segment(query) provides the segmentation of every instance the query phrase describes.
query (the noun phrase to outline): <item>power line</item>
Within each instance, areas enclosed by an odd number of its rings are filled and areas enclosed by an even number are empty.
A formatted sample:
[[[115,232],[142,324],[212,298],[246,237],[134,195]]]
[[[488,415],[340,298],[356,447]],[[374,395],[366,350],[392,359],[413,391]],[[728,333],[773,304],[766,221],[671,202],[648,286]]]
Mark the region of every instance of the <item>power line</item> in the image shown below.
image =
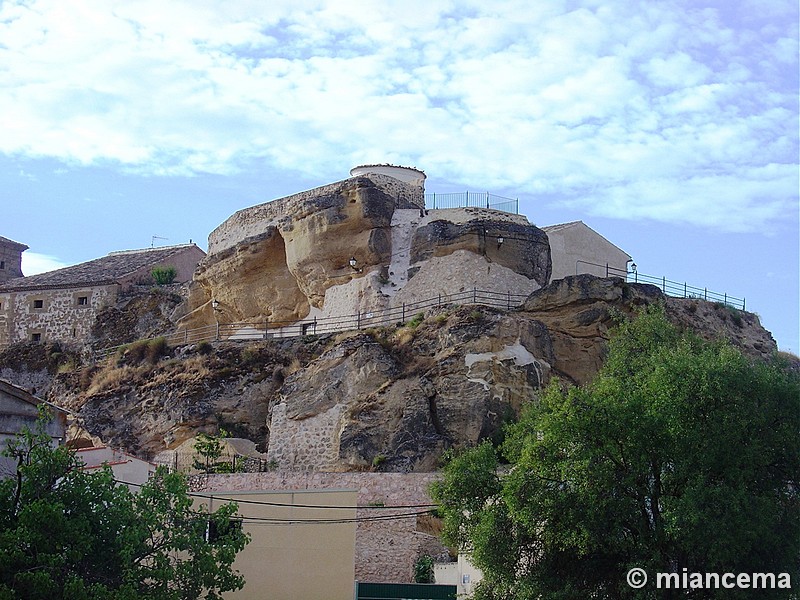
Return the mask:
[[[220,492],[221,495],[197,493],[198,492],[187,492],[187,496],[198,498],[213,500],[215,499],[227,502],[234,502],[238,504],[246,504],[279,507],[314,509],[323,509],[328,510],[332,509],[349,510],[379,510],[418,509],[434,509],[439,506],[435,504],[386,505],[376,504],[353,506],[331,505],[315,505],[286,503],[241,499],[224,498],[222,495],[234,495],[238,492],[232,491],[230,492]],[[129,482],[113,479],[117,483],[137,487],[141,487],[145,484]],[[298,490],[287,490],[282,493],[292,493]],[[280,493],[283,491],[277,490],[273,490]],[[430,511],[424,511],[424,515]]]

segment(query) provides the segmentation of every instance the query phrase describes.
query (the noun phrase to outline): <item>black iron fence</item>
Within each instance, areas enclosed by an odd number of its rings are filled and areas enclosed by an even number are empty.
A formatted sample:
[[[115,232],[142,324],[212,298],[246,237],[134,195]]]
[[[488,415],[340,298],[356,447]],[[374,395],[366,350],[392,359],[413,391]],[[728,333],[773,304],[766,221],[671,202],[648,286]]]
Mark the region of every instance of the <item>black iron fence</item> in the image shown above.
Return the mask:
[[[655,285],[661,289],[664,294],[675,297],[703,299],[707,301],[718,302],[730,307],[744,311],[746,307],[746,300],[723,293],[713,291],[695,286],[688,285],[688,283],[675,281],[662,277],[640,274],[635,268],[630,271],[614,267],[608,264],[600,264],[577,260],[576,265],[576,276],[578,273],[581,265],[597,267],[601,270],[605,270],[605,277],[620,277],[631,283],[645,283]]]
[[[290,338],[372,328],[405,323],[417,315],[435,307],[458,304],[484,305],[508,310],[520,306],[527,298],[529,294],[473,289],[450,294],[439,294],[435,297],[386,309],[361,312],[348,315],[307,319],[299,321],[271,321],[266,319],[231,323],[217,323],[196,328],[179,330],[162,336],[169,345],[182,345],[224,340],[260,340]],[[631,283],[646,283],[656,285],[666,294],[674,297],[695,298],[722,303],[736,309],[745,310],[745,299],[736,297],[660,277],[641,274],[634,270],[628,271],[605,264],[594,263],[578,260],[576,264],[576,275],[583,267],[594,267],[594,275],[621,278]],[[99,350],[94,356],[98,359],[102,359],[126,347],[126,345]]]
[[[252,457],[235,453],[224,453],[213,461],[195,452],[174,450],[161,452],[151,461],[156,464],[165,466],[172,470],[187,473],[226,473],[245,472],[249,473],[274,471],[277,467],[277,463],[258,457]]]
[[[442,193],[429,193],[425,194],[425,202],[426,208],[433,209],[440,209],[469,207],[486,208],[517,214],[519,214],[519,200],[496,195],[488,192],[468,192]]]

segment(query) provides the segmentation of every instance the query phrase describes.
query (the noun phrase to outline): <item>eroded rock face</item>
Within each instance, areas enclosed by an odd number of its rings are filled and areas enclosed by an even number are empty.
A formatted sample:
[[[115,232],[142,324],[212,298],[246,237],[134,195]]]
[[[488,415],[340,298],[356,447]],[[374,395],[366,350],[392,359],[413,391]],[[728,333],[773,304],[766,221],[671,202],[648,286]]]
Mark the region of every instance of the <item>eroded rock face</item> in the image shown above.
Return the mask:
[[[269,455],[280,464],[299,470],[358,470],[378,468],[394,471],[423,471],[435,469],[443,451],[449,447],[470,445],[498,433],[502,424],[515,416],[524,402],[533,397],[549,375],[547,334],[537,322],[489,310],[463,308],[446,315],[431,316],[416,329],[401,329],[398,339],[382,339],[366,333],[352,335],[293,375],[280,391],[281,401],[273,408]]]
[[[297,281],[287,266],[285,242],[277,227],[269,226],[263,234],[218,254],[211,255],[198,266],[190,291],[189,303],[190,315],[182,322],[189,328],[215,323],[211,301],[215,299],[219,303],[217,316],[223,322],[239,322],[248,320],[293,321],[301,319],[309,313],[309,306],[306,296],[297,285]]]
[[[237,212],[209,236],[209,254],[196,270],[189,302],[189,314],[180,322],[183,328],[195,328],[220,323],[247,322],[285,324],[308,318],[336,318],[383,310],[473,288],[525,295],[544,284],[550,277],[550,254],[547,234],[530,224],[524,216],[473,208],[426,211],[407,202],[402,193],[404,184],[381,175],[358,177]],[[211,307],[211,300],[219,302],[216,315]]]
[[[254,343],[219,343],[213,348],[187,347],[157,364],[126,364],[88,367],[57,375],[45,398],[73,410],[88,433],[129,451],[150,455],[175,446],[202,431],[214,433],[220,426],[236,437],[251,439],[284,469],[324,471],[427,471],[437,469],[443,450],[497,437],[504,422],[516,416],[523,404],[534,399],[553,376],[572,383],[590,382],[604,361],[610,331],[618,313],[631,314],[644,305],[663,301],[670,320],[707,338],[724,337],[753,357],[768,357],[777,347],[755,316],[701,300],[665,298],[656,287],[583,275],[560,280],[532,294],[521,310],[504,311],[479,306],[443,307],[428,312],[420,324],[333,335]],[[23,381],[36,366],[19,364],[14,376]],[[14,369],[0,363],[3,374]]]
[[[436,220],[418,228],[415,232],[411,248],[411,269],[416,269],[415,264],[436,257],[446,256],[458,250],[466,250],[485,257],[487,262],[501,265],[536,282],[541,286],[546,285],[550,278],[551,266],[549,242],[546,234],[534,226],[478,216],[474,219],[458,223],[445,220]]]

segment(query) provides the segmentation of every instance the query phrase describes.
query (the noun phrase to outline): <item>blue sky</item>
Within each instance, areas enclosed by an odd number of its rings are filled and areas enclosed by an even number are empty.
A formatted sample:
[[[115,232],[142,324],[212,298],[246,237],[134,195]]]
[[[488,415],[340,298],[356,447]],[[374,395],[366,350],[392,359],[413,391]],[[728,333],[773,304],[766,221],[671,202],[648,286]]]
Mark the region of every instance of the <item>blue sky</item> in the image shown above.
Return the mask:
[[[783,349],[798,353],[800,186],[798,151],[798,8],[796,0],[685,1],[354,1],[219,1],[0,0],[0,235],[28,244],[23,270],[28,274],[97,257],[111,251],[165,244],[195,241],[204,247],[209,232],[238,209],[347,177],[350,167],[365,163],[406,164],[426,170],[428,191],[483,190],[520,199],[521,210],[538,226],[581,219],[635,257],[639,271],[745,298]]]

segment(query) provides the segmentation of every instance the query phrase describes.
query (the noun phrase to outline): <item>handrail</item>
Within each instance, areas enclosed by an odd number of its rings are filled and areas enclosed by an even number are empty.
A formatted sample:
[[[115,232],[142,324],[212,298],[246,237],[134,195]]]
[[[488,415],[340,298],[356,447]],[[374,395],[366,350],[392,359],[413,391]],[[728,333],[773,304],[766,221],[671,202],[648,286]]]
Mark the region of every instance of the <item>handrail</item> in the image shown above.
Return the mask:
[[[261,340],[333,333],[351,330],[361,330],[396,323],[405,323],[419,313],[427,309],[450,304],[479,304],[508,309],[514,308],[522,304],[530,294],[473,289],[450,294],[439,294],[434,297],[386,309],[332,317],[319,317],[297,321],[271,321],[267,320],[221,323],[176,331],[159,336],[164,338],[169,345],[179,345],[222,340]],[[124,344],[95,352],[96,359],[105,358],[130,344]]]
[[[442,193],[425,193],[425,207],[433,210],[442,209],[471,207],[492,209],[510,213],[519,214],[519,199],[508,198],[487,192],[476,192],[464,191],[466,192]]]
[[[601,264],[578,260],[576,264],[576,276],[579,272],[578,264],[594,266],[606,270],[606,277],[620,277],[631,283],[646,283],[656,285],[665,294],[673,297],[694,298],[710,301],[720,302],[727,306],[741,310],[746,310],[746,298],[739,298],[723,293],[716,292],[703,288],[689,285],[685,282],[678,282],[670,280],[663,276],[659,277],[641,274],[635,269],[629,271],[620,269],[607,264]]]
[[[221,323],[176,331],[161,336],[171,345],[180,345],[223,340],[261,340],[289,338],[379,327],[394,323],[405,323],[421,311],[449,304],[485,305],[509,310],[522,304],[530,295],[473,288],[451,294],[445,294],[391,308],[332,317],[318,317],[297,321],[271,321],[267,320]],[[745,310],[745,299],[714,292],[707,289],[652,276],[640,274],[635,270],[627,271],[608,265],[579,260],[575,262],[577,276],[580,264],[605,269],[606,277],[620,277],[631,283],[648,283],[656,285],[666,294],[674,297],[695,298],[720,302],[737,309]],[[96,352],[95,357],[100,360],[129,345],[124,344]]]

